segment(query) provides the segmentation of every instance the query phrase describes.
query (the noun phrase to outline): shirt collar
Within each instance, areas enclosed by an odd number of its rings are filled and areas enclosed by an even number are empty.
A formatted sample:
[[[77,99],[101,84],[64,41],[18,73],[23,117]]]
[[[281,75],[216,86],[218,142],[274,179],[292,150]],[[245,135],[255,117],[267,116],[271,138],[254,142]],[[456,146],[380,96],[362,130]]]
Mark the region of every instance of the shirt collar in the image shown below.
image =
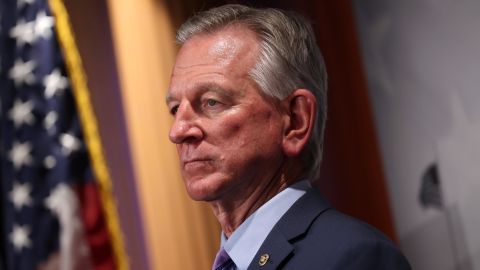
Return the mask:
[[[310,182],[307,179],[296,183],[282,191],[276,195],[259,208],[244,221],[233,233],[228,240],[222,232],[221,239],[221,245],[226,251],[237,267],[237,269],[247,269],[250,263],[266,238],[276,223],[299,198],[305,194],[307,189],[311,188]]]

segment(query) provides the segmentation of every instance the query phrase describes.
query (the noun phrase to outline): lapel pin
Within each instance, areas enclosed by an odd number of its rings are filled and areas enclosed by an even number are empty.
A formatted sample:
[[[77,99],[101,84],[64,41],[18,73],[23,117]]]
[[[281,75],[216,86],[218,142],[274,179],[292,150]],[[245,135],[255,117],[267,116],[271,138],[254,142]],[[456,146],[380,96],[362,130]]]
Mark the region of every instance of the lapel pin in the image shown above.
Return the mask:
[[[268,262],[269,258],[269,254],[264,254],[260,256],[259,263],[260,266],[263,266]]]

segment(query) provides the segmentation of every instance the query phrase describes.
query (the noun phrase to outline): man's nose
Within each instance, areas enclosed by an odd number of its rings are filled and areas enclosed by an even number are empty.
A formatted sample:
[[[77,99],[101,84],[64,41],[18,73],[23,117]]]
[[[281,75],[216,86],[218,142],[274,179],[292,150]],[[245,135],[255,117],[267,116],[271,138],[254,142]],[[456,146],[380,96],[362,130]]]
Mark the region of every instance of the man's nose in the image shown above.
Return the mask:
[[[180,106],[177,111],[175,115],[175,119],[170,129],[169,138],[173,143],[178,144],[190,142],[194,142],[202,138],[203,134],[202,130],[199,125],[198,120],[198,116],[189,105],[185,106]]]

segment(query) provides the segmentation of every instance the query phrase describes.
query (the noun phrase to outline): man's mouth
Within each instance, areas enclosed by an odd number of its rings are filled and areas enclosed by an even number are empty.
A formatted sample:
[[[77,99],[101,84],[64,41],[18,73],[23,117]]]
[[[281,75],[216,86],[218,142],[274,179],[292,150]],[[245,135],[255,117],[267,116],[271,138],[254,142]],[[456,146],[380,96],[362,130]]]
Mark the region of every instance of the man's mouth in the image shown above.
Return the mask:
[[[197,164],[201,164],[209,161],[212,159],[204,158],[194,158],[192,159],[188,159],[182,162],[184,166],[192,166]]]

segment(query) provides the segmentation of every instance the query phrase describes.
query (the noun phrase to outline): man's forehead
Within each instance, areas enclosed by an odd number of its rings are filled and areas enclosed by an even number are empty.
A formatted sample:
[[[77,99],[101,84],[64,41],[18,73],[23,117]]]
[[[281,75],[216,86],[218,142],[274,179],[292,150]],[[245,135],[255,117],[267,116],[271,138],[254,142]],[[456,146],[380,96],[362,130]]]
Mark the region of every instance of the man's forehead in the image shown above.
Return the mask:
[[[233,61],[237,61],[257,51],[258,43],[256,36],[253,32],[244,26],[228,26],[211,33],[203,33],[192,36],[191,38],[184,43],[179,52],[175,66],[177,69],[187,68],[191,66],[206,64],[210,62],[220,65],[228,65]]]
[[[167,98],[167,102],[180,92],[199,88],[198,85],[207,85],[213,82],[222,84],[223,88],[231,89],[234,85],[238,86],[246,84],[246,80],[251,81],[249,73],[257,61],[258,45],[255,34],[244,27],[230,27],[211,33],[199,34],[192,37],[184,43],[177,56],[171,79]],[[229,84],[231,86],[224,87]]]

